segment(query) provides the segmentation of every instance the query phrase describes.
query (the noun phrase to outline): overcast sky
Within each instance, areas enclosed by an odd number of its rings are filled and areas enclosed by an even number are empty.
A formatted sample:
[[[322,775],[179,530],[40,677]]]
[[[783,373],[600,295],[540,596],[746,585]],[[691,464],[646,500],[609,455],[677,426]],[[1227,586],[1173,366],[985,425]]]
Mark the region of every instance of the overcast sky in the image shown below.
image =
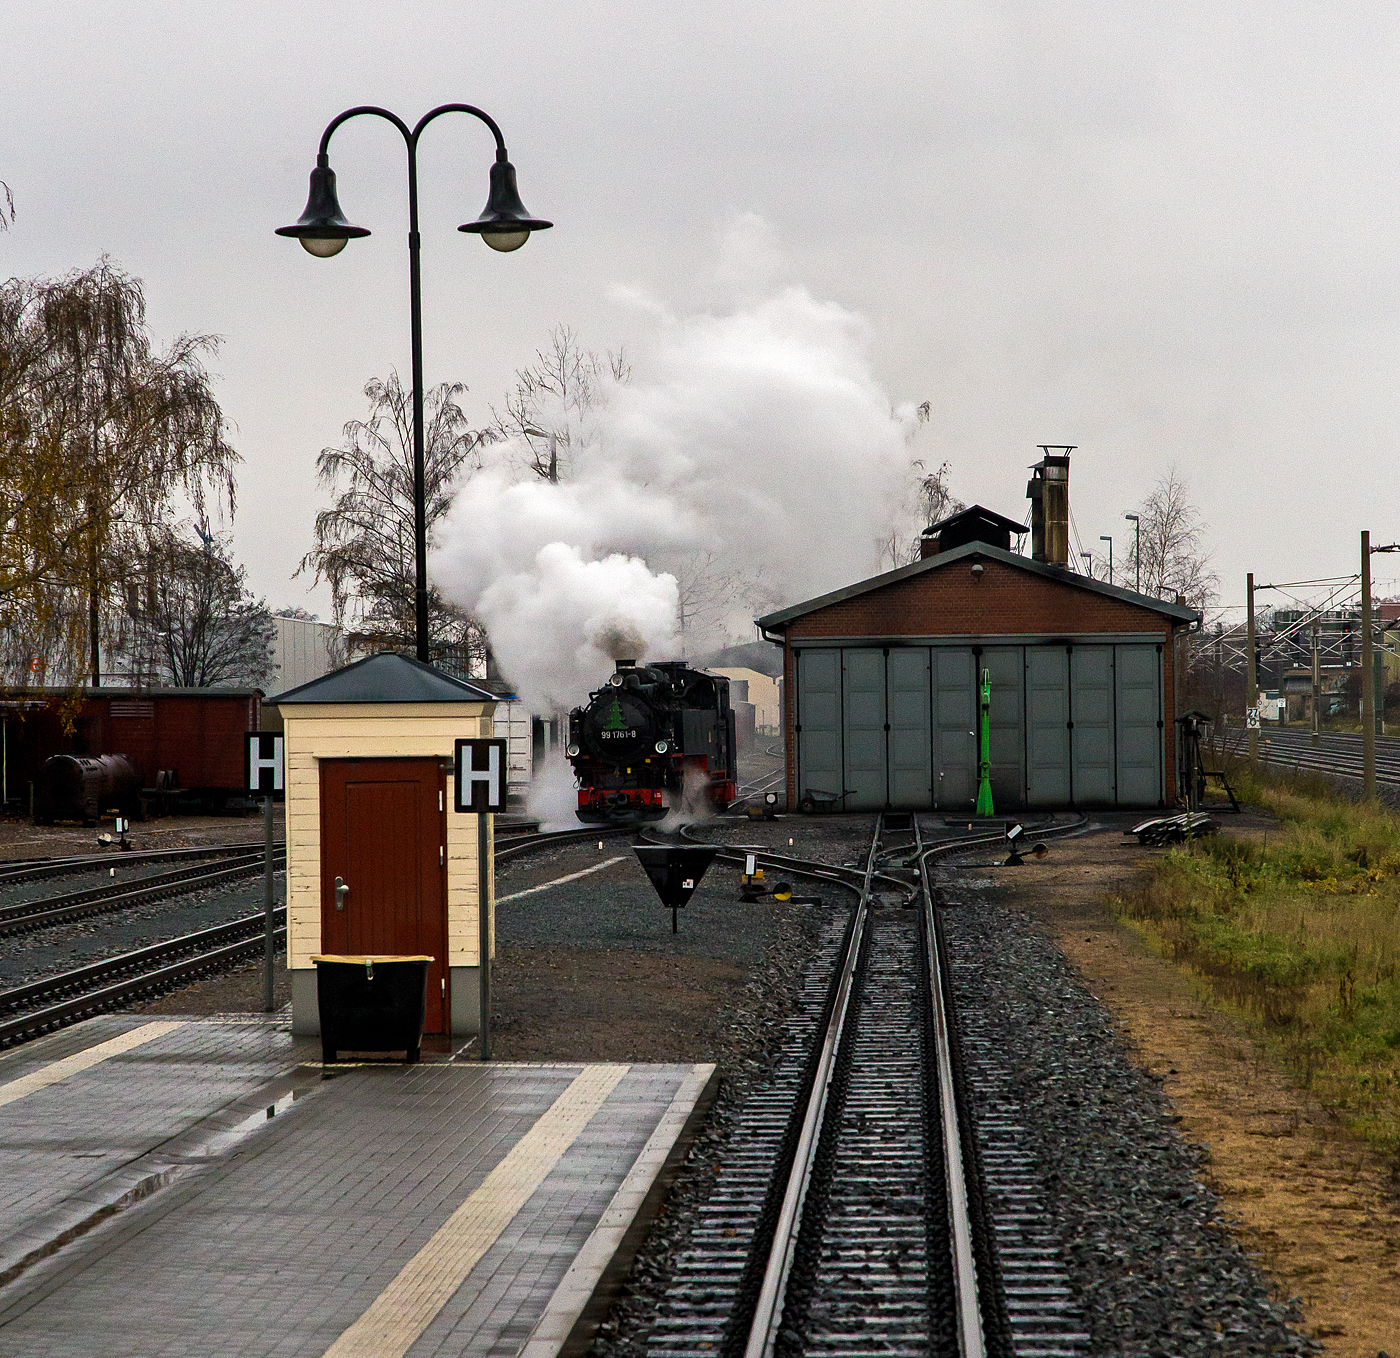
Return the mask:
[[[299,216],[321,128],[345,106],[379,102],[411,121],[439,101],[476,102],[502,124],[527,207],[558,224],[513,255],[497,255],[453,228],[481,210],[492,149],[485,129],[465,118],[443,119],[424,136],[421,173],[427,382],[465,380],[477,419],[560,321],[597,347],[646,347],[646,314],[618,302],[619,288],[639,288],[681,310],[716,306],[717,241],[741,214],[756,213],[771,229],[774,283],[795,282],[867,318],[873,366],[891,401],[932,402],[917,455],[951,463],[955,493],[1021,519],[1026,471],[1039,443],[1076,443],[1070,495],[1080,537],[1129,539],[1123,517],[1174,461],[1201,505],[1226,603],[1242,599],[1244,571],[1285,581],[1354,571],[1359,529],[1386,543],[1400,536],[1400,497],[1392,469],[1400,440],[1399,9],[1344,0],[891,3],[547,3],[19,4],[0,1],[0,176],[14,193],[19,218],[0,238],[0,275],[60,273],[108,255],[144,281],[156,338],[189,329],[222,335],[217,388],[242,457],[236,547],[271,605],[329,606],[293,573],[323,497],[314,484],[315,453],[364,409],[363,382],[408,364],[403,150],[388,125],[361,120],[338,132],[331,152],[346,213],[375,234],[322,262],[271,232]]]

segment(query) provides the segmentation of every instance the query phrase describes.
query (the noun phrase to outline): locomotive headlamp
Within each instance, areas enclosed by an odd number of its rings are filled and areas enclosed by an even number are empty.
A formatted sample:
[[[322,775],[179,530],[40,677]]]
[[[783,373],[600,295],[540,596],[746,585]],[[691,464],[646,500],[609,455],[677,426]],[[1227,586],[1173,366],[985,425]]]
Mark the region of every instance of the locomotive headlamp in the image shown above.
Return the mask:
[[[617,687],[621,687],[624,682],[625,676],[620,673],[615,673],[609,678],[608,683],[612,686]]]
[[[566,753],[569,758],[574,758],[578,756],[580,752],[580,748],[578,744],[574,743],[570,743],[566,748]]]
[[[665,754],[669,748],[668,742],[664,740],[658,740],[655,744],[654,749],[657,754]]]

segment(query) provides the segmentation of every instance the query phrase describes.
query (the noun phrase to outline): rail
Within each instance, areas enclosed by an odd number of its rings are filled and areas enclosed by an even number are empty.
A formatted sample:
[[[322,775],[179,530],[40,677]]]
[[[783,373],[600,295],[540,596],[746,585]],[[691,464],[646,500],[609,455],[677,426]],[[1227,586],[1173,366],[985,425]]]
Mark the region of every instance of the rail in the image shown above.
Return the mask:
[[[881,817],[869,850],[862,886],[849,931],[846,948],[815,1066],[811,1089],[805,1104],[792,1163],[787,1172],[780,1209],[744,1351],[744,1358],[772,1358],[783,1313],[783,1301],[798,1241],[804,1204],[831,1087],[831,1079],[846,1023],[858,963],[863,949],[872,883],[880,838]]]
[[[62,924],[103,913],[110,913],[167,897],[222,884],[261,873],[264,868],[263,852],[242,856],[231,863],[190,867],[137,880],[110,884],[0,908],[0,938]],[[273,857],[276,863],[285,864],[285,852],[279,848]]]
[[[0,1048],[11,1046],[140,998],[155,995],[198,976],[223,970],[237,963],[263,954],[265,918],[261,913],[101,961],[0,993],[0,1010],[29,1010],[0,1024]],[[285,941],[285,927],[277,928],[278,939]]]
[[[926,845],[917,815],[909,819],[913,845],[886,851],[883,857],[902,857],[914,865],[912,884],[877,870],[888,829],[881,814],[866,856],[860,892],[843,944],[841,962],[813,1058],[811,1079],[795,1109],[792,1157],[779,1165],[780,1203],[770,1238],[756,1233],[748,1270],[762,1264],[761,1282],[739,1347],[735,1327],[722,1351],[747,1358],[773,1358],[792,1333],[802,1332],[817,1309],[828,1315],[840,1312],[842,1279],[822,1273],[827,1259],[857,1246],[851,1238],[835,1245],[827,1234],[849,1228],[827,1200],[840,1191],[837,1167],[843,1144],[868,1175],[908,1173],[908,1167],[880,1170],[861,1145],[867,1108],[895,1099],[894,1118],[917,1121],[916,1104],[926,1111],[920,1154],[927,1190],[922,1202],[928,1243],[924,1261],[929,1333],[946,1325],[962,1358],[1013,1358],[1014,1348],[959,1043],[941,927],[929,874],[931,860],[1005,840],[1000,831]],[[881,1063],[900,1059],[913,1034],[894,1026],[892,1034],[870,1018],[855,1018],[857,995],[862,1013],[907,1011],[923,1036],[929,1058],[910,1075],[908,1087],[880,1083],[894,1077]],[[901,884],[903,904],[919,902],[920,957],[908,957],[903,910],[876,909],[875,890],[881,881]],[[1052,828],[1063,835],[1088,823],[1083,816]],[[896,1335],[866,1334],[870,1344],[896,1343]],[[912,974],[918,976],[917,995],[901,999]],[[884,1305],[896,1318],[902,1303],[886,1296]],[[885,1091],[901,1087],[907,1105]],[[883,920],[884,940],[877,937],[876,922]],[[910,1154],[907,1144],[892,1154]]]
[[[188,981],[263,954],[266,917],[259,913],[0,992],[0,1013],[33,1010],[0,1024],[0,1048],[8,1047],[79,1020],[170,989]],[[246,854],[236,863],[184,869],[140,882],[95,888],[0,909],[0,936],[57,925],[93,914],[117,911],[155,899],[219,885],[263,870],[262,845],[255,854]],[[590,827],[559,832],[535,832],[506,837],[494,856],[499,863],[540,848],[632,832],[630,827]],[[105,855],[84,863],[89,868],[158,861],[162,852],[143,855]],[[84,870],[69,860],[53,873]],[[274,931],[278,945],[285,944],[285,924]],[[278,844],[275,862],[285,863],[285,847]]]

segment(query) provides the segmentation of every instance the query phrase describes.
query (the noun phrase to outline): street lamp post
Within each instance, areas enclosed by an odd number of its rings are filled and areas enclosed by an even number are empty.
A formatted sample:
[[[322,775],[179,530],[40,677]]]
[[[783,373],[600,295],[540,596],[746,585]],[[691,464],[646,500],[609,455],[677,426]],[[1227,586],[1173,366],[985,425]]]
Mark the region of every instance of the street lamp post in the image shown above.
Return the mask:
[[[1083,560],[1086,574],[1089,578],[1093,578],[1092,561],[1092,552],[1080,552],[1081,559]]]
[[[450,103],[439,106],[423,116],[411,130],[396,114],[374,106],[359,106],[340,113],[327,126],[321,138],[306,209],[295,224],[277,229],[276,234],[299,239],[308,253],[324,259],[338,254],[349,240],[370,235],[369,230],[349,223],[338,204],[335,173],[329,167],[327,146],[339,125],[358,115],[372,115],[392,122],[406,141],[408,165],[410,299],[414,481],[415,573],[415,634],[417,659],[429,661],[428,598],[426,567],[426,506],[425,499],[420,242],[418,217],[417,152],[419,138],[428,124],[446,112],[468,113],[486,124],[496,141],[496,159],[491,168],[488,203],[478,218],[457,228],[478,235],[495,250],[509,253],[524,244],[532,231],[550,228],[551,222],[529,216],[516,189],[516,178],[500,129],[490,116],[469,104]]]
[[[1140,533],[1140,519],[1137,514],[1127,513],[1124,516],[1125,520],[1134,522],[1135,531],[1135,591],[1141,593]]]
[[[1114,580],[1113,553],[1113,540],[1111,536],[1104,535],[1100,535],[1100,540],[1108,543],[1108,583],[1113,584]]]

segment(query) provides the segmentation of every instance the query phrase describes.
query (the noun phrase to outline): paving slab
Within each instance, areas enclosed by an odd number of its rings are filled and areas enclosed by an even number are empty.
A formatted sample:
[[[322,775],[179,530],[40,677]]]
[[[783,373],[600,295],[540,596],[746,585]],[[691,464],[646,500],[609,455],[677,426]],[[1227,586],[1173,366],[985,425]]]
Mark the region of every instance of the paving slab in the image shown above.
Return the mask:
[[[286,1094],[301,1063],[319,1054],[316,1043],[293,1039],[284,1024],[272,1020],[218,1021],[114,1015],[74,1025],[0,1056],[0,1282],[8,1282],[32,1263],[106,1215],[165,1184],[218,1149],[227,1132]]]
[[[294,1068],[301,1052],[284,1033],[225,1025],[221,1035],[187,1031],[216,1025],[183,1024],[4,1104],[6,1077],[18,1080],[99,1045],[93,1041],[0,1069],[0,1135],[14,1130],[3,1118],[32,1100],[55,1099],[54,1121],[33,1116],[31,1133],[59,1179],[73,1172],[44,1138],[107,1147],[100,1123],[75,1112],[85,1093],[124,1107],[109,1086],[121,1084],[121,1062],[137,1066],[152,1101],[171,1111],[187,1106],[153,1091],[160,1068],[187,1082],[182,1050],[210,1040],[219,1069],[286,1061],[254,1096],[285,1085],[272,1117],[248,1118],[249,1096],[209,1135],[168,1181],[21,1272],[0,1291],[0,1350],[9,1358],[83,1354],[86,1358],[158,1358],[162,1355],[327,1355],[331,1358],[460,1355],[542,1358],[578,1352],[605,1301],[610,1275],[626,1252],[714,1078],[711,1066],[429,1064],[349,1068],[329,1080],[311,1063]],[[100,1039],[139,1037],[139,1021],[107,1020]]]

